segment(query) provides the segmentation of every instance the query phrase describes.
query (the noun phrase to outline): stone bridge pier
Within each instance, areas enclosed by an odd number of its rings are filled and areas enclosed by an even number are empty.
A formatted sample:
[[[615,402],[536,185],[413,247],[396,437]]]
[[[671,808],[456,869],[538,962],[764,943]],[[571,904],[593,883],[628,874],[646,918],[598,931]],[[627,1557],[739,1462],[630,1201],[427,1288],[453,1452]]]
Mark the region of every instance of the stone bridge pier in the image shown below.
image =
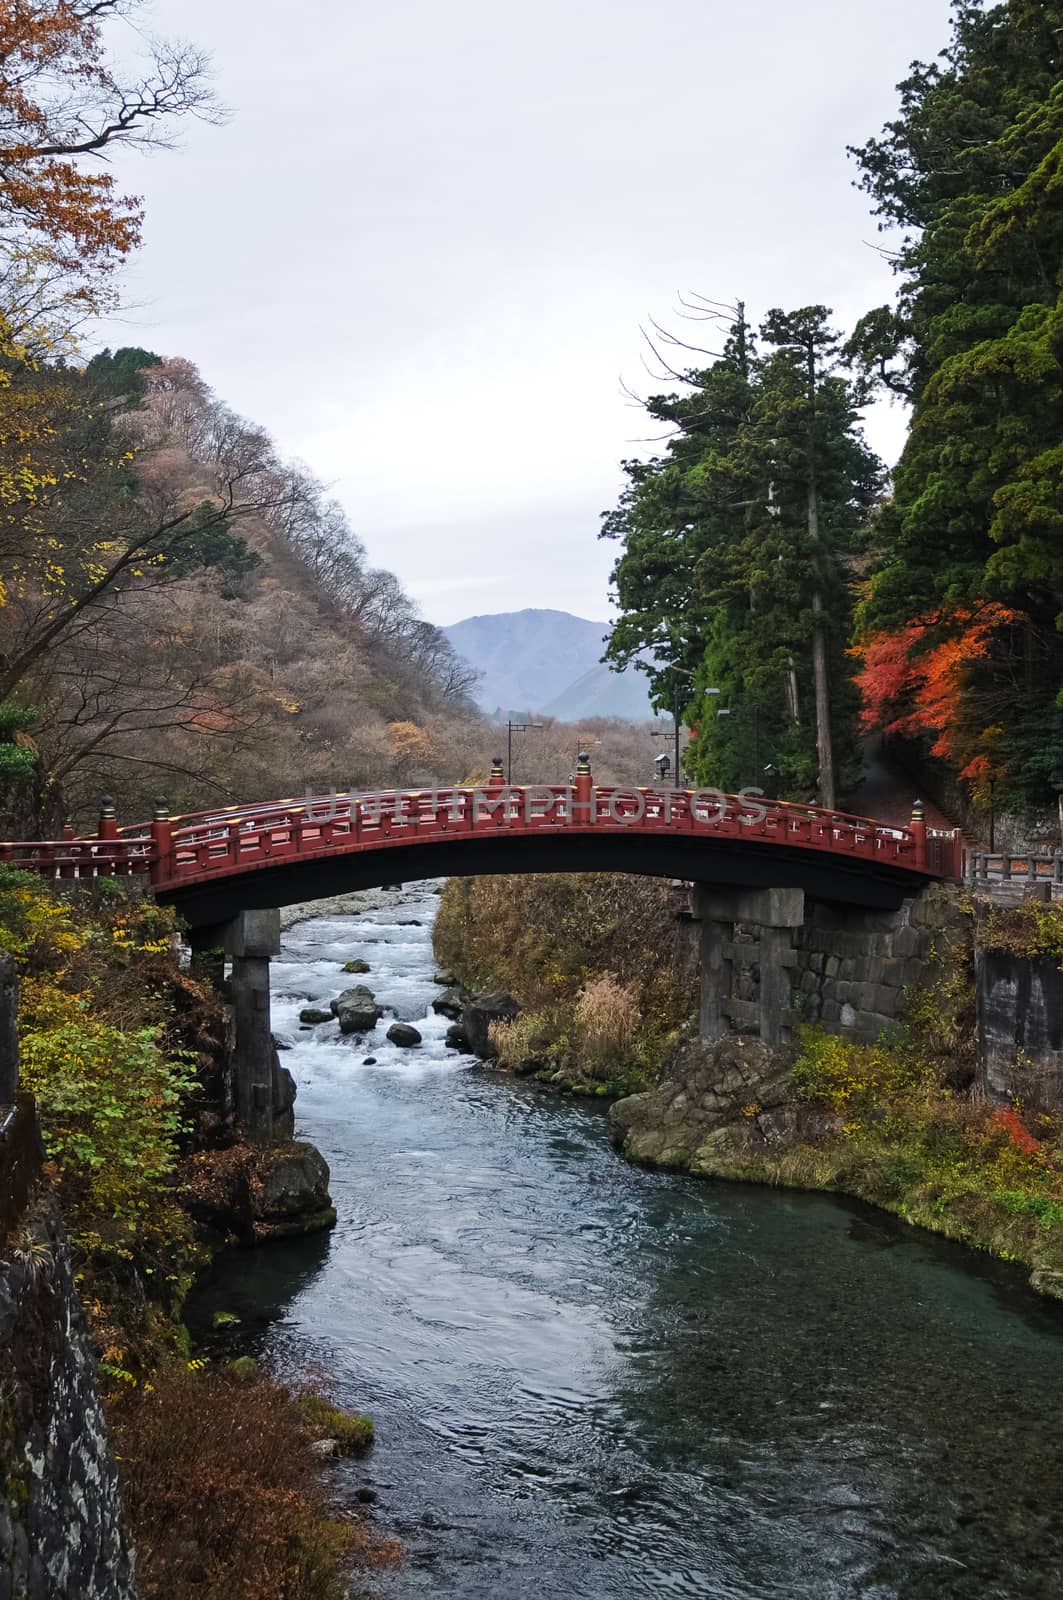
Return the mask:
[[[275,1138],[275,1120],[290,1109],[279,1102],[277,1074],[270,1011],[270,961],[280,950],[280,915],[277,909],[243,911],[227,923],[193,929],[190,936],[195,970],[221,989],[225,958],[231,962],[228,993],[232,1008],[233,1034],[232,1055],[235,1114],[244,1134],[251,1143],[267,1145]]]
[[[715,1041],[730,1032],[756,1032],[767,1046],[780,1049],[790,1043],[795,1016],[791,1002],[791,973],[799,962],[793,939],[805,920],[805,894],[801,888],[763,889],[696,884],[693,899],[693,918],[699,925],[701,987],[699,1032],[706,1041]],[[736,994],[736,977],[743,969],[760,968],[755,998]],[[738,943],[737,928],[740,924],[744,937]]]
[[[695,884],[691,910],[699,929],[701,978],[700,1035],[710,1043],[730,1033],[756,1034],[769,1048],[784,1049],[793,1042],[797,1023],[815,1023],[836,1034],[870,1043],[900,1025],[912,990],[930,981],[945,956],[963,964],[971,932],[970,916],[946,885],[931,885],[891,910],[825,902],[794,888],[758,889]]]

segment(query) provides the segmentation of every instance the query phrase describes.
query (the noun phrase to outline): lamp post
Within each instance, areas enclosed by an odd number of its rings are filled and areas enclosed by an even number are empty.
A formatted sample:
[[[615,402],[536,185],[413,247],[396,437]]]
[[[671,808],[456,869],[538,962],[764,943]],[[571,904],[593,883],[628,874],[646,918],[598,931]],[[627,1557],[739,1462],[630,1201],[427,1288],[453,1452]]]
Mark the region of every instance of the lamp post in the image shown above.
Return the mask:
[[[513,785],[513,732],[524,733],[530,730],[540,730],[545,726],[542,724],[507,721],[507,756],[506,779],[508,784]]]
[[[673,692],[672,696],[674,755],[673,782],[676,789],[680,787],[681,772],[680,761],[680,739],[681,727],[679,713],[679,695],[678,674],[693,679],[697,675],[693,672],[675,665],[671,669],[673,675],[672,686]],[[708,687],[701,691],[706,697],[720,695],[721,691],[718,687]],[[718,710],[717,715],[730,715],[728,710]]]

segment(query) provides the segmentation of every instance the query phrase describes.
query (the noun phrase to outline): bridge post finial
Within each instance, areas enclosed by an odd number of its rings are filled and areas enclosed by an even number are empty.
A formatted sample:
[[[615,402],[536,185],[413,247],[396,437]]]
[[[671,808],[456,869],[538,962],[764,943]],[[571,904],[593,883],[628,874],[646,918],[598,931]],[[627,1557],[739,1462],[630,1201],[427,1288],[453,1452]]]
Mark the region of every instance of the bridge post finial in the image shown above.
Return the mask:
[[[593,824],[596,819],[596,807],[593,795],[593,783],[589,756],[584,750],[578,753],[575,777],[575,790],[572,820],[578,824]]]
[[[916,799],[913,804],[912,815],[909,829],[914,845],[914,864],[917,870],[925,870],[927,865],[927,830],[925,818],[925,809],[921,799]]]
[[[165,797],[159,796],[154,801],[151,828],[152,845],[149,871],[152,884],[162,881],[170,875],[172,866],[172,824],[168,802]]]
[[[496,791],[505,787],[506,783],[506,777],[501,756],[493,757],[487,788],[492,791]]]
[[[101,797],[97,834],[100,840],[112,840],[118,838],[118,827],[114,796],[106,794]]]

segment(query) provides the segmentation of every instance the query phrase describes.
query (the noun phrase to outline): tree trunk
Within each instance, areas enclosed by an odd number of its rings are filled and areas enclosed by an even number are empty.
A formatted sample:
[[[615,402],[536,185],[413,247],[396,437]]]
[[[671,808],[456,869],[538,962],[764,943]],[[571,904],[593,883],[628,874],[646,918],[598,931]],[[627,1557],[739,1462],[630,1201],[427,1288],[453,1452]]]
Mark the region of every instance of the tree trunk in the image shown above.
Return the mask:
[[[792,655],[789,659],[787,675],[785,682],[785,692],[787,711],[790,718],[796,726],[800,727],[800,705],[798,681],[796,667]]]
[[[833,749],[831,733],[827,639],[822,597],[817,578],[813,580],[812,607],[814,617],[812,651],[820,804],[827,809],[835,809],[836,801]],[[815,468],[813,436],[810,440],[808,470],[808,527],[814,562],[818,568],[820,550],[818,516],[818,494]]]

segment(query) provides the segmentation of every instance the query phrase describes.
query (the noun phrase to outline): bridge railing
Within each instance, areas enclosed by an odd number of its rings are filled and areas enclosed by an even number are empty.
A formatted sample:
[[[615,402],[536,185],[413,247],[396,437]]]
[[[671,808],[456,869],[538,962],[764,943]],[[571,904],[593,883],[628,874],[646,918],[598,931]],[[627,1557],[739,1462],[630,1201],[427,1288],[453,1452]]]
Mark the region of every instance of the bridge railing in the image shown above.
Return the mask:
[[[561,829],[663,833],[771,843],[897,866],[933,877],[958,878],[962,875],[962,843],[957,835],[927,829],[919,817],[907,828],[895,828],[852,814],[711,791],[604,788],[577,781],[575,785],[554,785],[361,792],[226,808],[169,818],[161,809],[152,823],[120,829],[106,809],[97,837],[25,842],[0,844],[0,863],[56,878],[88,878],[149,873],[156,888],[171,889],[287,859],[301,859],[458,835],[528,835]]]
[[[89,879],[133,875],[146,875],[150,872],[152,857],[150,836],[130,840],[92,839],[49,841],[0,842],[0,865],[30,872],[47,878],[66,879]]]
[[[582,793],[568,785],[342,794],[317,803],[279,803],[179,818],[172,823],[167,848],[152,873],[161,888],[246,870],[286,858],[310,859],[319,855],[464,834],[528,834],[566,828],[677,832],[810,848],[903,867],[932,876],[960,876],[958,845],[955,835],[887,827],[869,819],[840,812],[710,793],[673,790],[598,788]]]

